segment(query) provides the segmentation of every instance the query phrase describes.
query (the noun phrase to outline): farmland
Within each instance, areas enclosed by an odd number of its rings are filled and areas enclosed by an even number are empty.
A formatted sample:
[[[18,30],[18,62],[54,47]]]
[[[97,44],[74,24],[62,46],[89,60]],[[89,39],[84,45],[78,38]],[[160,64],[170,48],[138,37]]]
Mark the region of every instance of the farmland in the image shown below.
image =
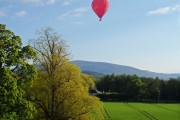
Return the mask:
[[[106,112],[107,112],[110,118],[108,119],[113,120],[180,120],[180,104],[154,104],[136,103],[121,103],[113,102],[115,103],[110,102],[106,102],[105,105]]]

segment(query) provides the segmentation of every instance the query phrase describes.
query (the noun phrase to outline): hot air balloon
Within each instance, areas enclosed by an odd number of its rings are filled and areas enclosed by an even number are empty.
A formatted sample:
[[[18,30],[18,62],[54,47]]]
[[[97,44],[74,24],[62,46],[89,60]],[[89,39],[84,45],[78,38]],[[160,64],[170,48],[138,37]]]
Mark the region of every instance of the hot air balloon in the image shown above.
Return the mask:
[[[100,22],[101,21],[103,16],[104,16],[107,11],[109,7],[109,1],[107,0],[93,0],[92,4],[92,8],[93,10],[99,18]]]

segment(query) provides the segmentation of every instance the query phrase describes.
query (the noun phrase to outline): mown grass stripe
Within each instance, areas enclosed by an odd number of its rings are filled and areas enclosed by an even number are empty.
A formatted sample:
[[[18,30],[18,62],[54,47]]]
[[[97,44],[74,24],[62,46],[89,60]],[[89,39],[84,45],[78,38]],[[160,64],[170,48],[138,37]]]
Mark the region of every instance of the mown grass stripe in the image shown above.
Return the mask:
[[[146,117],[150,120],[160,120],[154,116],[146,111],[143,111],[134,106],[127,103],[126,104],[127,106],[135,110],[140,113]]]
[[[180,114],[180,111],[173,110],[163,106],[159,104],[152,104],[157,107],[168,111],[173,112]]]
[[[114,102],[107,102],[104,104],[104,108],[105,106],[107,112],[111,118],[106,117],[107,119],[108,120],[180,120],[180,104],[160,104],[160,106],[159,108],[159,104],[155,104],[139,103],[130,103]],[[161,108],[162,105],[163,108]]]

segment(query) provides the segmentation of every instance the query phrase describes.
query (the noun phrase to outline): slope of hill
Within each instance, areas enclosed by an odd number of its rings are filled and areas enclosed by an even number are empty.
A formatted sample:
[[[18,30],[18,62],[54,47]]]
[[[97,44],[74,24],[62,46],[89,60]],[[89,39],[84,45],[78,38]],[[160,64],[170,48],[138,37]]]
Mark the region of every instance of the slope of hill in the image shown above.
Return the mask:
[[[102,62],[96,62],[84,61],[78,60],[76,61],[72,61],[72,62],[80,67],[82,71],[86,72],[85,73],[89,72],[87,73],[95,73],[100,75],[100,74],[102,75],[115,73],[113,74],[126,74],[133,75],[135,74],[142,77],[154,77],[152,78],[158,77],[162,79],[166,79],[166,80],[170,78],[176,78],[180,76],[180,74],[172,74],[158,73],[145,70],[141,70],[136,68],[127,66],[114,64]]]
[[[96,77],[97,78],[99,78],[105,75],[105,74],[100,73],[91,71],[84,71],[82,72]]]

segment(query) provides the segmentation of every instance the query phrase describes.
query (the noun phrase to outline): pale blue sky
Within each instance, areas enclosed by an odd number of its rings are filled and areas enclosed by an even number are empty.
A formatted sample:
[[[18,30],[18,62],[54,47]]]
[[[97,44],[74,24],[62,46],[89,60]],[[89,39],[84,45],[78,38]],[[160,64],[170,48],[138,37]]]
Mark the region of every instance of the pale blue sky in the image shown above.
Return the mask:
[[[29,39],[34,38],[36,30],[48,26],[52,27],[60,33],[70,47],[71,57],[74,60],[79,60],[100,61],[132,66],[143,69],[159,72],[166,72],[171,73],[176,72],[180,72],[180,0],[110,0],[110,9],[101,23],[91,10],[91,4],[92,0],[0,0],[0,23],[5,24],[16,33],[22,37],[25,45]]]

